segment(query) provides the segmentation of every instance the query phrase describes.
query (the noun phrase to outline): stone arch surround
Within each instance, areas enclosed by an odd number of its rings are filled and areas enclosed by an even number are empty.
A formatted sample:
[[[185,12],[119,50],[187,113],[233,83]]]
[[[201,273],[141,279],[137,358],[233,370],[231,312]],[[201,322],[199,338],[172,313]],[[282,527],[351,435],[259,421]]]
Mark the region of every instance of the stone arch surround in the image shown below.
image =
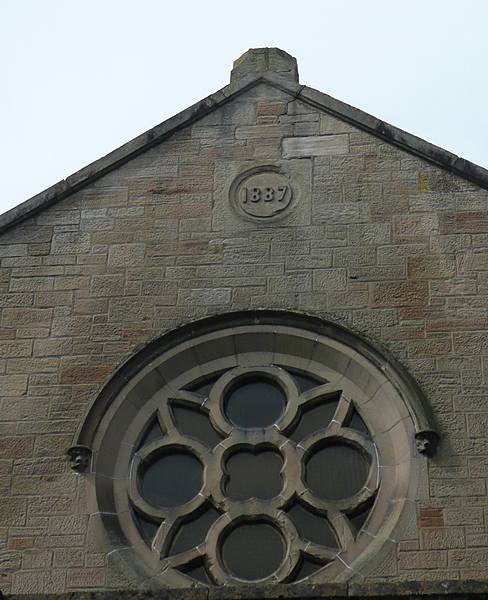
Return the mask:
[[[434,452],[437,437],[428,405],[418,385],[396,361],[357,335],[333,323],[305,315],[281,311],[254,311],[227,314],[198,321],[181,327],[150,343],[127,362],[112,378],[94,401],[79,432],[76,446],[70,450],[76,458],[78,449],[84,448],[91,455],[88,477],[92,478],[96,488],[99,525],[109,536],[111,551],[118,552],[129,570],[143,580],[149,578],[157,585],[188,586],[188,579],[171,570],[161,574],[161,558],[141,543],[129,516],[129,505],[124,502],[124,474],[130,461],[126,433],[136,437],[153,409],[163,389],[178,389],[187,382],[216,371],[276,364],[320,375],[332,385],[339,386],[354,401],[371,432],[379,453],[378,467],[382,482],[373,513],[364,532],[360,534],[352,549],[347,549],[326,572],[319,571],[310,581],[346,580],[356,572],[362,572],[385,545],[393,540],[406,509],[415,500],[424,459],[417,451],[426,454]]]

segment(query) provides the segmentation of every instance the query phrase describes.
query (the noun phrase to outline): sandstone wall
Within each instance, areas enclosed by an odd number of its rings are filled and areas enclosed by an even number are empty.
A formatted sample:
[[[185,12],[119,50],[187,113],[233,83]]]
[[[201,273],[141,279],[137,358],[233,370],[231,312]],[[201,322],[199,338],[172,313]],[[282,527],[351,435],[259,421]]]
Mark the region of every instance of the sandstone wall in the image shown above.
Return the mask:
[[[369,579],[486,579],[488,559],[488,410],[486,381],[488,360],[488,192],[268,86],[261,84],[78,192],[4,233],[0,238],[0,390],[0,488],[3,499],[0,510],[1,589],[7,592],[53,592],[127,585],[104,553],[93,552],[86,534],[91,510],[86,481],[69,470],[65,455],[92,400],[119,365],[151,339],[188,320],[234,310],[258,308],[282,308],[309,313],[337,321],[387,349],[401,361],[422,386],[434,410],[443,441],[436,457],[428,461],[428,486],[419,492],[416,527],[404,532],[389,559],[366,574]],[[242,168],[269,163],[280,164],[296,172],[302,191],[301,202],[281,220],[262,224],[239,219],[228,204],[228,183]]]

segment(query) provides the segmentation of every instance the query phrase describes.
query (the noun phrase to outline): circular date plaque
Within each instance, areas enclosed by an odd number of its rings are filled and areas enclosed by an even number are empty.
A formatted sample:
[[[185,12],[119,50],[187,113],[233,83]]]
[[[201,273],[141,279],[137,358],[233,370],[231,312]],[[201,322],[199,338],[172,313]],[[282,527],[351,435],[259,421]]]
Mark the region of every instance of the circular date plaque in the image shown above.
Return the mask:
[[[277,167],[271,166],[267,166],[252,169],[238,176],[234,181],[230,189],[230,198],[233,205],[238,214],[260,220],[269,218],[283,212],[289,206],[293,196],[293,191],[288,176]]]

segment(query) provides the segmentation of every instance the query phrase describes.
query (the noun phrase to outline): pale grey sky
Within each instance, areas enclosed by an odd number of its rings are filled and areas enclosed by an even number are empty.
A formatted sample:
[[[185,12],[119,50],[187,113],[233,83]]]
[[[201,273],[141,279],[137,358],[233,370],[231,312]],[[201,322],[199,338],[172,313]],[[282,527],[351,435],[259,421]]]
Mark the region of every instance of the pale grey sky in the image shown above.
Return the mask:
[[[2,181],[0,212],[4,212],[228,83],[232,61],[250,47],[277,46],[297,57],[301,81],[481,165],[488,166],[488,68],[488,0],[248,0],[244,2],[184,0],[0,0],[0,55],[2,78],[0,117]]]

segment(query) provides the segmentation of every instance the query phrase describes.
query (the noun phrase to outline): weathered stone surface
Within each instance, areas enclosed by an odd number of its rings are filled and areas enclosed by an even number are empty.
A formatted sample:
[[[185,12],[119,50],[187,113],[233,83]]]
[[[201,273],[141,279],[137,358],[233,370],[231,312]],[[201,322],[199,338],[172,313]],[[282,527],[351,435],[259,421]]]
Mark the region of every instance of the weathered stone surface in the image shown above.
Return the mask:
[[[322,156],[342,154],[346,154],[349,149],[349,141],[347,135],[324,135],[320,136],[315,136],[283,138],[283,156],[286,158],[296,158],[316,156]]]
[[[52,254],[81,254],[89,252],[90,248],[90,238],[89,234],[78,232],[70,232],[66,233],[58,233],[53,236],[52,245]]]
[[[257,48],[255,49],[250,49],[237,59],[234,62],[231,74],[231,81],[236,81],[249,75],[258,75],[270,71],[278,74],[282,77],[298,82],[298,69],[296,59],[285,52],[277,48]]]
[[[373,284],[372,301],[372,307],[389,307],[412,306],[423,306],[427,304],[428,298],[428,284],[421,282],[407,281],[409,282],[384,282]]]
[[[427,550],[459,548],[465,547],[466,543],[464,531],[462,527],[452,527],[448,528],[436,527],[428,528],[422,530],[421,535],[422,547]]]
[[[109,248],[108,264],[109,266],[118,267],[128,267],[141,265],[143,264],[145,248],[143,244],[115,244]]]
[[[428,279],[449,278],[454,276],[456,272],[455,260],[451,257],[427,256],[418,256],[416,257],[409,257],[408,262],[407,273],[410,278],[415,279]]]
[[[422,569],[436,569],[444,567],[447,567],[447,551],[413,551],[411,552],[404,552],[399,554],[399,567],[401,570]]]
[[[25,524],[27,516],[27,507],[25,498],[19,498],[12,497],[5,499],[2,503],[2,509],[0,512],[0,527],[8,527],[21,526]]]
[[[0,234],[0,550],[6,592],[39,599],[44,592],[83,599],[163,597],[166,599],[206,600],[213,598],[434,597],[487,591],[463,581],[469,576],[486,580],[488,478],[488,246],[486,174],[440,150],[296,83],[296,61],[274,49],[252,51],[235,63],[232,86],[101,163],[102,172],[83,171],[58,187],[65,197],[50,206],[38,205],[30,218],[20,206],[15,219],[27,218]],[[383,549],[368,564],[351,566],[356,584],[134,591],[146,578],[127,573],[126,565],[105,537],[102,549],[89,546],[103,531],[91,479],[71,474],[64,453],[73,443],[90,403],[124,362],[164,332],[198,318],[249,309],[292,309],[345,325],[383,351],[377,365],[388,378],[393,363],[399,360],[421,386],[442,438],[437,456],[423,460],[412,448],[412,464],[420,471],[420,481],[405,489],[408,506],[399,525],[389,533]],[[230,204],[229,189],[236,177],[251,168],[266,166],[281,170],[293,189],[289,212],[254,221],[237,214]],[[251,86],[251,77],[269,77],[273,82]],[[406,139],[416,154],[405,151]]]
[[[330,290],[340,290],[346,288],[346,280],[347,274],[346,269],[316,269],[313,273],[313,289],[316,290],[326,292]]]

